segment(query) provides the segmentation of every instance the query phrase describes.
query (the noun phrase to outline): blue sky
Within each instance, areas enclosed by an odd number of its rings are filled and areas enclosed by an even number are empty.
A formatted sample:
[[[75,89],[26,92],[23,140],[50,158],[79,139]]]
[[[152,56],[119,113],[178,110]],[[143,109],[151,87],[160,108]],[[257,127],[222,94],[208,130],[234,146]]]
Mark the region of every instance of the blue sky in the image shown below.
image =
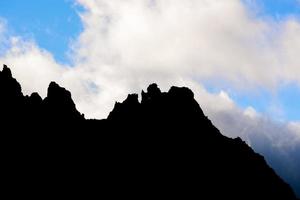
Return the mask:
[[[25,0],[27,1],[19,0],[0,0],[0,17],[5,19],[7,23],[8,29],[10,35],[18,35],[28,39],[34,40],[39,46],[51,52],[55,56],[56,60],[62,63],[66,63],[69,61],[67,53],[70,41],[76,38],[82,30],[82,25],[79,17],[77,13],[81,8],[75,5],[72,0]]]
[[[290,15],[299,14],[300,12],[300,6],[299,8],[300,1],[298,0],[262,0],[260,1],[256,1],[259,3],[257,3],[262,9],[262,14],[269,15],[270,15],[276,19],[280,19]]]
[[[78,13],[83,9],[70,0],[0,0],[0,17],[7,21],[8,34],[21,36],[24,38],[33,40],[42,48],[52,53],[58,63],[71,63],[68,55],[70,42],[75,39],[83,29]],[[249,106],[253,107],[260,112],[272,115],[281,120],[300,120],[300,91],[297,85],[290,84],[282,87],[275,93],[265,90],[259,90],[253,93],[232,92],[227,88],[222,88],[218,86],[206,85],[210,91],[217,92],[223,89],[228,92],[238,105],[244,108]],[[300,15],[300,10],[299,1],[295,0],[263,0],[255,2],[261,9],[258,14],[262,16],[266,16],[271,17],[275,20],[281,20],[291,15],[296,16]],[[253,0],[245,0],[251,8]]]

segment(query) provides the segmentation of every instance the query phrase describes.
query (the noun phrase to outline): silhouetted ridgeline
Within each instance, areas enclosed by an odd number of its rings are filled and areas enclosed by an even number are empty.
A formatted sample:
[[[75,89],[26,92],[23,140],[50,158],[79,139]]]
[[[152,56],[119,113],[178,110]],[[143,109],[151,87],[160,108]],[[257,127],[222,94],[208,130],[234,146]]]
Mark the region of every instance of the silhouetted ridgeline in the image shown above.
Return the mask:
[[[138,102],[138,95],[132,94],[122,103],[117,103],[107,119],[101,120],[87,120],[77,110],[69,92],[52,81],[49,86],[47,98],[43,99],[35,92],[30,96],[23,96],[20,85],[12,76],[10,69],[5,66],[0,74],[0,126],[3,150],[2,167],[2,176],[6,186],[3,190],[10,191],[10,195],[35,196],[44,197],[62,192],[67,197],[80,194],[86,197],[91,194],[101,196],[109,195],[113,197],[164,198],[176,197],[187,199],[195,198],[206,199],[222,198],[239,199],[295,199],[293,191],[266,163],[263,157],[256,153],[239,138],[231,139],[223,136],[204,114],[194,98],[193,92],[187,88],[172,87],[167,93],[161,92],[157,85],[153,84],[148,87],[147,92],[142,91],[142,101]]]

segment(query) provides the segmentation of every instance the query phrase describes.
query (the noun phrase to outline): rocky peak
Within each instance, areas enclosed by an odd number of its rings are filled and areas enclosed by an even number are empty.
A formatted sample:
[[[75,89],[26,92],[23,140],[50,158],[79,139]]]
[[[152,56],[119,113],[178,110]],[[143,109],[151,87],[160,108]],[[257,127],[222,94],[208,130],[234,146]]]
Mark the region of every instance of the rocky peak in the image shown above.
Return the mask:
[[[112,119],[116,120],[120,120],[124,118],[131,119],[140,117],[138,115],[138,114],[140,110],[140,103],[138,100],[138,94],[129,94],[125,100],[122,103],[116,102],[114,107],[113,111],[111,111],[108,117],[108,119],[112,120]]]
[[[6,66],[8,65],[3,65],[2,75],[8,78],[12,78],[12,75],[11,70]]]
[[[183,87],[178,87],[172,86],[168,92],[167,94],[168,96],[168,101],[172,104],[175,109],[176,106],[176,112],[180,112],[182,116],[188,116],[192,119],[196,119],[200,117],[204,119],[205,116],[202,110],[197,102],[194,98],[194,94],[189,88]]]
[[[162,94],[160,89],[158,87],[156,83],[152,83],[154,84],[149,85],[147,89],[147,93],[146,94],[143,90],[142,93],[142,103],[144,103],[148,102],[152,100],[158,99]]]
[[[43,108],[49,116],[47,117],[51,116],[52,119],[57,119],[61,120],[68,119],[83,119],[83,115],[80,114],[77,110],[74,101],[72,100],[71,93],[67,90],[65,88],[61,87],[56,83],[52,81],[49,85],[47,95],[43,102]]]
[[[56,100],[67,99],[69,101],[71,98],[71,93],[67,90],[65,88],[61,87],[55,82],[51,82],[49,85],[47,94],[47,98],[50,99],[58,99]]]
[[[177,99],[179,96],[181,99],[185,99],[189,100],[194,99],[194,94],[189,88],[185,87],[178,87],[172,86],[169,91],[170,92],[168,92],[170,96],[174,96],[175,97],[176,95]]]
[[[124,103],[130,106],[131,105],[138,105],[139,103],[138,98],[138,94],[129,94],[126,99],[123,103]]]
[[[29,98],[29,101],[33,103],[31,104],[41,104],[43,100],[39,94],[35,92],[31,94]]]
[[[13,102],[13,101],[18,100],[21,98],[23,98],[22,90],[20,85],[12,76],[11,70],[5,65],[3,65],[3,69],[4,70],[0,71],[0,93],[2,100],[6,99]]]

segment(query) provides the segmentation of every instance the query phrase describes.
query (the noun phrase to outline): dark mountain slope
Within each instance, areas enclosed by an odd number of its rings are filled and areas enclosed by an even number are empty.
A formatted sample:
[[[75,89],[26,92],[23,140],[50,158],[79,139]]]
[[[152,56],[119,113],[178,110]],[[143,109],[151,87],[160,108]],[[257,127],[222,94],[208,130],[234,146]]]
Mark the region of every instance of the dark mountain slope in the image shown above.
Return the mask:
[[[153,84],[148,87],[147,92],[142,91],[142,99],[140,103],[136,94],[129,95],[123,103],[117,103],[107,119],[101,120],[86,120],[77,110],[69,92],[55,83],[50,84],[47,97],[43,100],[36,92],[29,96],[23,96],[19,83],[13,78],[9,69],[5,66],[0,75],[0,122],[3,152],[2,164],[3,168],[3,179],[10,194],[36,195],[41,193],[43,197],[58,192],[62,192],[68,196],[83,194],[85,198],[90,194],[101,196],[141,198],[151,197],[156,198],[166,197],[211,199],[218,198],[245,199],[295,199],[294,193],[288,185],[268,166],[263,157],[256,153],[239,138],[231,139],[223,136],[205,115],[194,98],[193,92],[187,88],[172,87],[168,92],[161,92],[157,85]]]

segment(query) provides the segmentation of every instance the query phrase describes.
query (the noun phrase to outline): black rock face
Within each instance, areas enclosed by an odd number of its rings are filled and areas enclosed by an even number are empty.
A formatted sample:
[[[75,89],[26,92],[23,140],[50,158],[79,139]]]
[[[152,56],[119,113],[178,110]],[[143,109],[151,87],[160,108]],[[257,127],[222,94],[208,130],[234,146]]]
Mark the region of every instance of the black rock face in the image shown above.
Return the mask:
[[[71,97],[71,93],[54,82],[51,82],[48,88],[48,92],[46,97],[43,102],[43,108],[45,115],[46,120],[47,118],[51,117],[51,120],[61,121],[65,121],[82,120],[84,119],[82,115],[76,110],[76,107]]]
[[[19,83],[13,78],[9,69],[5,66],[0,74],[0,130],[5,142],[2,161],[3,175],[8,190],[12,190],[11,194],[17,191],[23,194],[35,195],[40,192],[44,196],[54,193],[63,192],[68,196],[72,194],[78,197],[82,191],[84,198],[90,194],[105,198],[106,194],[111,197],[148,198],[215,199],[296,199],[292,190],[267,164],[262,156],[256,153],[246,144],[240,138],[232,139],[223,136],[205,115],[194,98],[193,92],[187,88],[172,87],[168,92],[161,92],[157,85],[153,84],[148,87],[147,92],[142,91],[142,99],[140,103],[137,94],[128,95],[127,99],[121,103],[117,103],[106,120],[87,120],[78,112],[69,92],[55,83],[50,83],[47,97],[43,100],[36,92],[29,96],[23,96]]]

